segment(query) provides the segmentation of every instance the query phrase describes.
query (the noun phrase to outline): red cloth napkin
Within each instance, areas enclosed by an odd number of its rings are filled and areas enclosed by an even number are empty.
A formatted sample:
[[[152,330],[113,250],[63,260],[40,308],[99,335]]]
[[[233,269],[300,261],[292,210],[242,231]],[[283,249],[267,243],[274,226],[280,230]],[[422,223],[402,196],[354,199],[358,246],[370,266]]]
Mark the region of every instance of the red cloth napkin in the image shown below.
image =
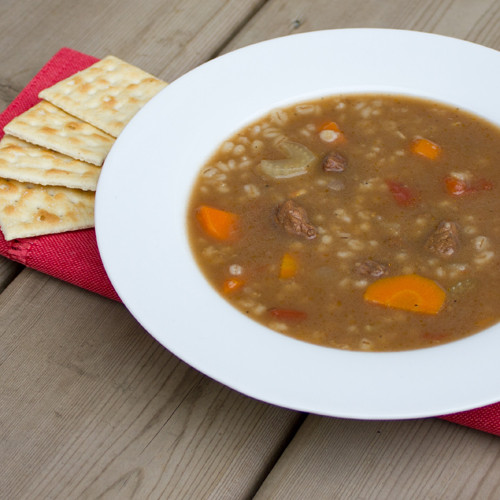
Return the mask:
[[[445,420],[469,427],[499,436],[500,436],[500,402],[476,409],[443,416],[441,418]]]
[[[94,230],[88,229],[60,234],[14,240],[7,243],[0,231],[0,255],[47,274],[115,300],[120,301],[108,278],[99,255]],[[0,139],[3,135],[3,127],[13,118],[31,107],[39,101],[38,94],[41,90],[95,63],[98,59],[64,47],[47,63],[19,95],[0,116]],[[439,417],[449,421],[500,436],[500,402],[482,408]]]
[[[98,251],[94,229],[83,230],[51,235],[6,241],[0,231],[0,254],[24,265],[104,296],[119,301],[119,297],[110,282],[105,271]],[[96,58],[64,47],[47,63],[0,116],[0,138],[4,136],[3,127],[15,117],[39,102],[38,93],[43,89],[84,69],[98,61]]]

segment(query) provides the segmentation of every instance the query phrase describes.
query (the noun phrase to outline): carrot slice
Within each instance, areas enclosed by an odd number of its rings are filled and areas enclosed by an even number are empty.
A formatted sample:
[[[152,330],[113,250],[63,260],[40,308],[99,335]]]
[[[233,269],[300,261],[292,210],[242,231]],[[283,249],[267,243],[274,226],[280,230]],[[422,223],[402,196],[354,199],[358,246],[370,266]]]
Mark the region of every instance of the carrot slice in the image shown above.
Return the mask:
[[[225,294],[229,294],[234,292],[242,288],[245,284],[244,280],[237,278],[230,278],[226,280],[225,280],[223,284],[223,293]]]
[[[339,127],[336,122],[331,121],[329,121],[324,123],[319,127],[319,131],[326,130],[331,130],[335,132],[341,132],[340,128]]]
[[[219,240],[228,240],[232,238],[236,231],[237,223],[239,218],[236,214],[205,205],[202,205],[197,209],[196,216],[202,228],[207,235]]]
[[[383,278],[378,280],[369,285],[365,291],[364,298],[366,301],[394,308],[421,313],[432,314],[437,314],[443,307],[446,297],[446,292],[434,281],[416,274],[412,274]]]
[[[331,138],[328,138],[327,142],[334,142],[338,144],[345,142],[346,139],[345,136],[336,122],[332,121],[329,121],[322,124],[317,128],[319,132],[330,131],[334,133],[332,135],[330,132]],[[319,136],[322,137],[322,135]]]
[[[449,176],[444,179],[446,190],[448,193],[454,196],[460,196],[478,192],[481,191],[488,191],[493,189],[493,184],[489,181],[485,179],[480,179],[471,183],[469,183],[457,177],[453,176]]]
[[[296,273],[298,268],[298,264],[295,258],[289,253],[285,253],[282,257],[281,261],[279,278],[284,279],[288,279],[293,277]]]
[[[468,187],[465,181],[456,177],[452,176],[445,177],[445,186],[448,193],[455,196],[460,196],[468,192]]]
[[[427,139],[418,137],[414,140],[411,145],[411,151],[415,154],[425,157],[429,159],[434,160],[441,154],[441,147],[437,144]]]

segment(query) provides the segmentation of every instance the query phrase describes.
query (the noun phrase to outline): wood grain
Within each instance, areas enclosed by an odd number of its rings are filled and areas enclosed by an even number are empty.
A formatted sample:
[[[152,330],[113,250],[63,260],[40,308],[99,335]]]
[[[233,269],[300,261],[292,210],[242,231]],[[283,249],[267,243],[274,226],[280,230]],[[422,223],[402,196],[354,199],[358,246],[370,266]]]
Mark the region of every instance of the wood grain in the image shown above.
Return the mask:
[[[299,414],[264,404],[243,396],[201,375],[164,349],[138,325],[123,306],[27,269],[0,297],[0,381],[0,420],[2,424],[0,436],[0,498],[247,498],[256,488],[302,418]]]
[[[205,2],[178,0],[149,0],[139,3],[135,0],[89,0],[82,2],[71,0],[50,0],[42,2],[3,0],[0,21],[0,51],[3,71],[0,75],[0,98],[5,105],[20,91],[47,60],[64,45],[100,58],[112,54],[153,74],[168,81],[172,81],[190,69],[210,58],[238,31],[241,25],[262,4],[262,0],[212,0]]]
[[[7,258],[0,256],[0,294],[9,284],[22,270],[23,266],[7,259]]]
[[[275,500],[354,498],[389,500],[412,499],[490,499],[499,498],[500,445],[497,437],[434,419],[396,422],[381,422],[359,421],[309,416],[292,442],[255,496],[256,500],[270,499]]]
[[[390,2],[357,0],[323,0],[301,1],[275,0],[266,3],[224,49],[225,52],[253,43],[275,37],[310,31],[325,29],[364,28],[381,28],[404,29],[437,33],[469,40],[497,49],[500,45],[500,4],[495,0],[481,0],[474,2],[467,0],[446,0],[437,2],[433,0],[419,0],[410,2],[406,0],[394,0]],[[335,64],[335,52],[342,47],[331,47],[331,60],[325,60],[325,64]]]

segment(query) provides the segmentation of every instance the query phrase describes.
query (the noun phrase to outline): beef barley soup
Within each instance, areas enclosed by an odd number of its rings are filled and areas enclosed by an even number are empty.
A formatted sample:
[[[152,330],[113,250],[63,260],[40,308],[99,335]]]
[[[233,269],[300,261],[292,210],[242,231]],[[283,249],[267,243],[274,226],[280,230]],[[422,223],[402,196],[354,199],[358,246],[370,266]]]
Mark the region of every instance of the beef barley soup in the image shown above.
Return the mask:
[[[228,138],[201,170],[192,193],[188,214],[188,230],[193,253],[206,278],[220,294],[243,313],[274,330],[307,342],[343,349],[379,351],[393,351],[427,347],[463,338],[498,322],[500,314],[499,246],[500,242],[500,129],[473,115],[447,105],[405,96],[373,95],[348,95],[327,97],[275,110]]]

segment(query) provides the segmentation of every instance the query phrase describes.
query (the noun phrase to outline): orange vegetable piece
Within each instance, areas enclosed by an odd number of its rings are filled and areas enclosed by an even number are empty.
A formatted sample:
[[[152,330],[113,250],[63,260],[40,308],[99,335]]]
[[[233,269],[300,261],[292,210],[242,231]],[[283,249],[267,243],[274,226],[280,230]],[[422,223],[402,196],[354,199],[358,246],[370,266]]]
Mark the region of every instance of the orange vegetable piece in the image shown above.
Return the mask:
[[[205,205],[202,205],[197,209],[196,216],[202,228],[207,235],[219,240],[228,240],[234,237],[236,230],[239,217],[236,214]]]
[[[427,158],[433,160],[437,158],[441,153],[441,147],[437,144],[427,139],[423,138],[416,138],[411,145],[411,151],[416,154]]]
[[[322,124],[319,128],[320,131],[325,130],[332,130],[336,132],[341,132],[340,128],[339,127],[336,123],[332,121],[328,121],[328,122]]]
[[[284,279],[288,279],[293,277],[296,273],[298,268],[298,264],[295,258],[289,253],[285,253],[282,257],[281,261],[279,278]]]
[[[449,176],[445,178],[445,186],[448,193],[455,196],[460,196],[478,192],[481,191],[488,191],[493,189],[493,184],[489,181],[485,179],[480,179],[471,183],[467,183],[467,182],[463,180],[453,176]]]
[[[437,314],[443,306],[446,298],[446,293],[443,288],[434,281],[416,274],[382,278],[369,285],[365,291],[364,298],[366,301],[394,308],[421,313],[432,314]]]
[[[345,136],[336,122],[332,121],[328,121],[320,125],[318,130],[321,132],[326,130],[330,130],[336,133],[337,137],[334,142],[337,144],[344,142],[346,140]]]
[[[445,184],[447,192],[455,196],[460,196],[468,192],[468,187],[465,181],[453,176],[449,176],[445,178]]]
[[[238,290],[244,286],[245,282],[244,280],[237,278],[230,278],[226,280],[225,280],[223,284],[223,290],[224,294],[229,294],[234,292]]]

